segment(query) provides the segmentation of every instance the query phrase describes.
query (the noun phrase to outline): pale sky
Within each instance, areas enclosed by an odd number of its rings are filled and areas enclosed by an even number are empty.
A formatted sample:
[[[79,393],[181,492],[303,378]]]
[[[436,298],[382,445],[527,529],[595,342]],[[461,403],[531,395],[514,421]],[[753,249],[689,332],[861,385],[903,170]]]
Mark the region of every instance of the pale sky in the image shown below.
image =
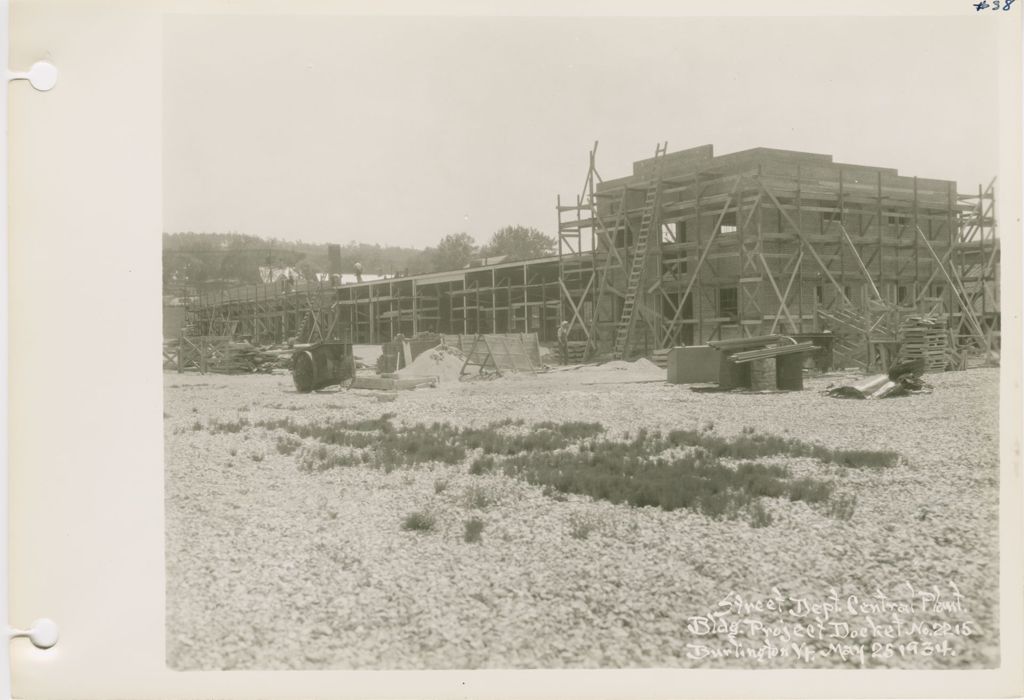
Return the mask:
[[[997,74],[994,17],[902,18],[759,18],[713,19],[317,17],[308,16],[178,16],[166,20],[164,57],[164,231],[236,232],[323,243],[355,241],[421,247],[435,244],[444,234],[466,231],[482,243],[501,226],[520,223],[556,235],[555,197],[573,197],[583,184],[590,145],[599,139],[598,170],[607,179],[630,174],[632,161],[652,156],[656,142],[668,140],[669,152],[711,143],[717,155],[759,146],[832,154],[837,161],[897,168],[902,174],[956,180],[964,193],[995,176],[1000,162],[996,127]]]

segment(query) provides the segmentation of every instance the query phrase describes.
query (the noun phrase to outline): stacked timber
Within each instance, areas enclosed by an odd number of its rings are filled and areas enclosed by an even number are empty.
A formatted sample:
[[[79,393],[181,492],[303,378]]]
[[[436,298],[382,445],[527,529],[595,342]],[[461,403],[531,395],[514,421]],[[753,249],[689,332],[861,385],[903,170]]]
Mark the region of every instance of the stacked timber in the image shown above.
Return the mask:
[[[208,370],[216,373],[231,374],[254,373],[268,373],[279,366],[280,357],[278,353],[272,352],[245,342],[231,342],[219,349],[208,359]]]
[[[258,346],[242,341],[233,341],[229,338],[193,336],[186,336],[182,338],[166,340],[163,347],[164,369],[196,370],[202,372],[211,372],[229,374],[256,373],[268,373],[276,369],[290,369],[293,350],[283,346]]]
[[[944,323],[937,318],[922,316],[906,317],[900,327],[900,344],[899,361],[906,362],[917,360],[922,361],[926,371],[935,372],[945,371],[950,361],[950,349],[949,334]]]
[[[652,354],[650,358],[654,364],[663,369],[667,369],[668,365],[668,354],[670,349],[666,348],[665,349],[655,350]]]
[[[584,362],[588,343],[585,341],[569,341],[567,344],[567,348],[568,360],[570,364],[580,364]]]

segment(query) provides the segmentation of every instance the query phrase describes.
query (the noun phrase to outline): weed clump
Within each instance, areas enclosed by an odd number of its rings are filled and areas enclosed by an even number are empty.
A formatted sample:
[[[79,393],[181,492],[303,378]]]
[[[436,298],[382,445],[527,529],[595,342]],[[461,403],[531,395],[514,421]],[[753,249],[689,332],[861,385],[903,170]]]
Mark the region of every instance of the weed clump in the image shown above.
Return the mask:
[[[357,452],[345,452],[329,449],[325,444],[320,446],[304,448],[300,454],[298,464],[300,471],[313,473],[322,472],[340,466],[348,466],[360,463],[361,455]]]
[[[533,430],[545,430],[555,432],[559,434],[567,440],[580,440],[593,437],[604,432],[605,428],[601,423],[573,421],[559,424],[551,421],[543,421],[532,426]]]
[[[243,416],[233,421],[221,421],[214,419],[209,420],[209,431],[214,434],[223,433],[228,433],[235,434],[250,426],[249,420]]]
[[[427,532],[431,531],[435,528],[436,520],[432,513],[425,511],[414,511],[406,516],[402,524],[403,529],[412,531]]]
[[[497,464],[495,458],[489,454],[475,459],[471,464],[468,472],[473,475],[480,475],[488,473],[494,470]]]
[[[279,453],[290,454],[301,448],[301,439],[310,438],[321,443],[317,448],[304,448],[298,460],[300,469],[319,472],[336,466],[364,464],[388,470],[430,462],[453,464],[463,462],[471,451],[480,450],[469,465],[469,474],[480,475],[499,472],[541,487],[545,495],[563,501],[570,493],[637,507],[654,506],[668,511],[686,508],[716,519],[747,519],[753,527],[768,527],[773,519],[758,499],[780,498],[812,504],[831,503],[824,511],[837,519],[850,519],[856,499],[848,496],[833,500],[833,483],[812,477],[792,478],[787,469],[759,461],[776,456],[807,458],[851,468],[883,468],[898,465],[900,457],[895,452],[864,450],[838,450],[744,427],[739,435],[724,437],[713,432],[714,425],[706,420],[698,429],[678,429],[665,433],[643,429],[614,440],[604,436],[605,429],[600,423],[544,421],[532,424],[524,432],[522,419],[505,419],[481,428],[459,428],[446,423],[420,424],[395,429],[390,413],[377,418],[306,425],[288,418],[261,422],[256,425],[289,433],[276,441]],[[480,486],[466,491],[465,500],[469,508],[484,509],[496,500]],[[211,432],[234,432],[249,424],[243,417],[234,423],[210,423]],[[447,483],[437,479],[434,486],[438,495],[447,488]]]
[[[808,477],[805,477],[794,481],[789,485],[788,496],[791,501],[803,501],[809,503],[816,503],[825,501],[831,496],[832,490],[832,486],[830,483]]]
[[[485,524],[480,518],[474,517],[464,521],[464,541],[467,543],[476,543],[480,541],[482,532]]]
[[[887,468],[896,466],[899,461],[899,454],[891,451],[851,450],[830,450],[827,460],[822,460],[850,468]]]
[[[285,455],[293,454],[301,445],[303,441],[291,436],[279,436],[276,441],[276,448],[279,453]]]
[[[793,500],[815,501],[827,496],[831,488],[826,482],[812,479],[790,480],[785,468],[744,461],[734,469],[693,451],[671,459],[657,456],[643,447],[649,441],[649,436],[638,436],[630,443],[611,441],[593,444],[589,450],[519,455],[502,461],[504,472],[551,491],[579,494],[638,507],[653,506],[669,511],[683,508],[695,510],[715,519],[734,518],[755,499],[762,497],[787,497]]]
[[[767,527],[771,525],[773,521],[771,514],[760,501],[755,501],[749,508],[748,522],[752,528],[758,528]]]

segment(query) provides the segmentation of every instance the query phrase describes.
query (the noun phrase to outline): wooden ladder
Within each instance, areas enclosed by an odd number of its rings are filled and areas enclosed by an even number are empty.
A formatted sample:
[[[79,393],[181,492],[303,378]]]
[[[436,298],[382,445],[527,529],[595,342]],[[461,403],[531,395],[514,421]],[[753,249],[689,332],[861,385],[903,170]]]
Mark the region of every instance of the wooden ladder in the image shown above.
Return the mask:
[[[652,163],[652,179],[647,189],[639,233],[634,244],[634,252],[631,262],[626,292],[621,315],[617,328],[613,353],[614,359],[624,359],[628,348],[628,342],[636,320],[637,300],[646,266],[646,257],[648,242],[657,217],[658,201],[660,193],[660,179],[661,161],[667,150],[667,142],[656,146],[655,156]]]

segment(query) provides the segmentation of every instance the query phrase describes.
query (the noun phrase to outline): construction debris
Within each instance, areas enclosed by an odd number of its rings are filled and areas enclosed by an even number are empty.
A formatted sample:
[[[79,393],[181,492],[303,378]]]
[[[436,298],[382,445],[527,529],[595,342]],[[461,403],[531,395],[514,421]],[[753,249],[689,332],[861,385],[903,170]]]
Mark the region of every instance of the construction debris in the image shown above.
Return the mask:
[[[899,362],[893,366],[887,374],[873,375],[853,384],[827,388],[824,393],[835,398],[876,399],[903,396],[915,393],[931,393],[931,388],[922,379],[925,363],[921,358],[913,361]]]
[[[718,350],[720,354],[718,383],[721,390],[743,388],[758,390],[801,390],[803,386],[803,366],[805,356],[816,349],[812,342],[799,343],[789,337],[774,335],[765,335],[746,338],[718,341],[711,341],[708,345]]]
[[[467,367],[477,367],[480,374],[491,373],[499,375],[505,372],[536,372],[538,368],[534,363],[527,345],[522,336],[510,335],[489,334],[477,336],[466,356],[461,372],[465,375]]]
[[[950,332],[943,321],[935,317],[923,316],[908,316],[902,323],[899,331],[901,344],[899,355],[901,361],[921,360],[926,371],[933,372],[945,371],[951,364],[951,343]]]
[[[281,346],[257,346],[247,341],[237,341],[225,336],[184,336],[165,341],[163,347],[164,369],[172,369],[180,372],[193,371],[229,374],[269,373],[276,369],[290,369],[292,349]]]

